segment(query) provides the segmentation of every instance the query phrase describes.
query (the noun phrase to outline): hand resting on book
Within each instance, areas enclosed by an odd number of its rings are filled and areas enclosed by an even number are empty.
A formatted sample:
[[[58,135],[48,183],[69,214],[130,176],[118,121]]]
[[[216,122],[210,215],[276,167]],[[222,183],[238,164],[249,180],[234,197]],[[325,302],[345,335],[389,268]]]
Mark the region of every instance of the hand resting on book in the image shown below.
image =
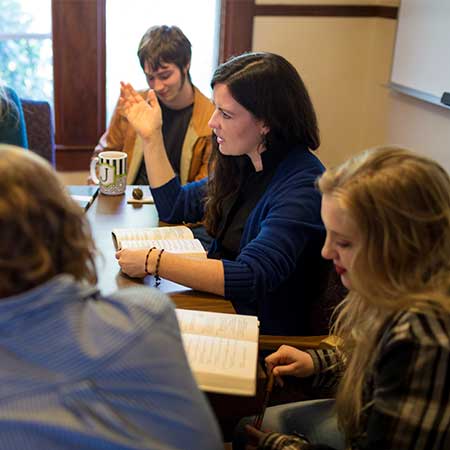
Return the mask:
[[[126,274],[133,278],[141,278],[146,276],[145,267],[145,261],[148,249],[121,249],[116,252],[115,256],[119,263],[121,267],[124,266],[126,267]]]
[[[185,226],[172,226],[170,227],[138,228],[121,228],[112,230],[112,234],[113,242],[117,250],[116,255],[123,272],[132,277],[143,277],[149,273],[154,273],[159,250],[164,250],[172,253],[191,257],[206,258],[206,252],[199,240],[195,239],[191,230]],[[156,249],[150,253],[147,259],[148,250],[152,248]]]

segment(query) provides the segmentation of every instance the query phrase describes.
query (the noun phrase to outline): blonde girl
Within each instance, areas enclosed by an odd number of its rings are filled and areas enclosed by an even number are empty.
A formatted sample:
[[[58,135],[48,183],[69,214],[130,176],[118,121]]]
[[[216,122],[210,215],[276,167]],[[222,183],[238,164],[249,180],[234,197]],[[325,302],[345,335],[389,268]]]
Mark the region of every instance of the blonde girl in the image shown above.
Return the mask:
[[[337,421],[345,439],[345,445],[330,428],[330,415],[317,415],[315,423],[303,429],[308,438],[294,437],[276,433],[261,433],[251,427],[248,432],[252,441],[263,449],[311,449],[328,448],[418,450],[449,449],[450,407],[450,180],[447,172],[434,161],[401,148],[385,147],[367,151],[333,170],[327,170],[317,183],[323,195],[322,216],[328,234],[321,254],[332,261],[349,293],[338,309],[333,332],[341,339],[337,350],[300,351],[285,345],[266,359],[267,366],[278,377],[292,375],[300,377],[315,376],[314,383],[319,388],[337,388],[336,405]],[[302,431],[302,423],[314,409],[315,405],[295,404],[288,407],[275,408],[267,417],[264,427],[271,428],[271,423],[281,424],[282,432]],[[326,421],[326,432],[321,432],[321,419]],[[289,415],[289,430],[285,425]],[[319,446],[325,442],[329,447]]]

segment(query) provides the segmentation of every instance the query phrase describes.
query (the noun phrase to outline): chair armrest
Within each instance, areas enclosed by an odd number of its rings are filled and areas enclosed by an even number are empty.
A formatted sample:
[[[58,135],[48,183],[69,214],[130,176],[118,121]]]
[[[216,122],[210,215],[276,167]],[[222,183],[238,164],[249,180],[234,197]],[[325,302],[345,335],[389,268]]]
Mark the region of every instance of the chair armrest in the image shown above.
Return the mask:
[[[308,349],[327,348],[334,348],[337,343],[336,337],[331,335],[313,336],[284,336],[264,335],[260,335],[259,340],[259,350],[264,350],[275,351],[283,344],[292,346],[298,348]]]

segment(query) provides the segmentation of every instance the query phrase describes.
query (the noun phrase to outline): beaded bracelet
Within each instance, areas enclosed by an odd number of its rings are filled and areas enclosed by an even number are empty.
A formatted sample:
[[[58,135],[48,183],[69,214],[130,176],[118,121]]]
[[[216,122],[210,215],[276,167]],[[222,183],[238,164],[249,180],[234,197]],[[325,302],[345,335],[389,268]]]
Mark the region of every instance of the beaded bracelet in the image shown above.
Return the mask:
[[[159,287],[161,278],[160,279],[159,272],[160,262],[162,254],[164,251],[164,249],[161,249],[158,255],[156,263],[155,272],[154,277],[155,275],[155,287]]]
[[[148,271],[148,262],[149,256],[152,251],[153,250],[157,248],[155,247],[153,247],[149,249],[146,256],[144,270],[147,276],[152,274]]]

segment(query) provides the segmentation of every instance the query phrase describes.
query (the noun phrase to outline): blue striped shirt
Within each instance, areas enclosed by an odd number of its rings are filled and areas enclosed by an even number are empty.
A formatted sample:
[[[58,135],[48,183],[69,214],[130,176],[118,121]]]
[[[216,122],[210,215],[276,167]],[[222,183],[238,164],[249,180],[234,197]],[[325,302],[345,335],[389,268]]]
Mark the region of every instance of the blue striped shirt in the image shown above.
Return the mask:
[[[46,449],[223,449],[219,430],[207,401],[196,385],[186,359],[173,306],[168,297],[155,290],[144,287],[121,290],[107,298],[101,297],[95,288],[82,286],[67,275],[61,275],[43,285],[18,296],[1,299],[0,305],[0,448],[9,450]]]

